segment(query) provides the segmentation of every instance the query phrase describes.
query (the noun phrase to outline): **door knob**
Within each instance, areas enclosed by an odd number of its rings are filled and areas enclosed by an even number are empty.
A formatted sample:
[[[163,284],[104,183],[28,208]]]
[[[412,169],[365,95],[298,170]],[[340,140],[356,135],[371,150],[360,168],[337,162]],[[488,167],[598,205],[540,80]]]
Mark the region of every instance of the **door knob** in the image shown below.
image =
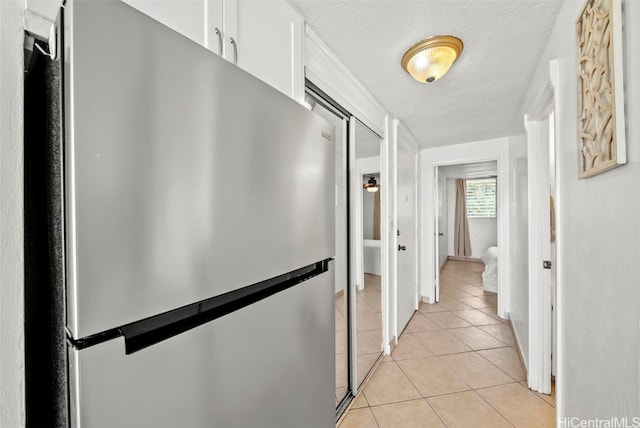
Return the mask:
[[[440,231],[439,236],[444,236],[444,234],[445,233],[441,232]]]
[[[398,245],[398,251],[406,251],[406,246],[402,245]]]

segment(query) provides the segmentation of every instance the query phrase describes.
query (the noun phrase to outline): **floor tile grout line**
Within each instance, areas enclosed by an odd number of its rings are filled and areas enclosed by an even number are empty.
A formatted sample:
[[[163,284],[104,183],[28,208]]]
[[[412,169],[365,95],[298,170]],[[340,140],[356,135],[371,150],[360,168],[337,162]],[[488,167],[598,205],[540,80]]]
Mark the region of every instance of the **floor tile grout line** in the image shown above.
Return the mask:
[[[375,411],[374,413],[373,408],[377,407],[381,407],[388,406],[400,403],[406,403],[414,401],[424,401],[434,413],[436,416],[445,427],[449,427],[441,417],[437,411],[431,404],[427,398],[446,395],[456,394],[454,393],[450,393],[446,394],[443,394],[427,397],[423,397],[411,399],[402,400],[370,406],[366,407],[370,409],[379,427],[380,425],[375,416]]]
[[[441,422],[443,425],[444,426],[448,428],[448,426],[437,411],[431,404],[427,398],[424,397],[422,398],[432,410],[436,416]]]
[[[461,378],[454,372],[452,368],[447,365],[444,361],[440,360],[440,362],[459,378],[462,382],[466,384],[470,389],[471,390],[480,389],[478,388],[474,388],[467,382]],[[517,381],[507,374],[500,370],[501,372],[505,374],[508,378],[513,380],[513,382],[509,382],[505,384],[508,384],[512,383],[516,383],[519,381]],[[456,355],[461,354],[463,353],[460,353],[456,354],[446,354],[449,355]],[[504,385],[504,384],[500,384],[498,385],[494,385],[492,386],[497,386]],[[478,352],[472,350],[471,352],[476,353]],[[470,352],[466,352],[464,353],[468,353]],[[441,355],[444,356],[446,355]],[[437,356],[440,357],[442,356]]]
[[[481,354],[480,355],[479,351],[474,351],[477,355],[499,370],[499,371],[503,373],[508,377],[518,383],[520,382],[507,373],[502,369],[498,366],[486,358]],[[500,349],[498,348],[492,348],[495,349]],[[477,389],[481,389],[483,388],[479,388]],[[514,382],[509,382],[512,383]]]
[[[552,404],[537,395],[539,394],[538,393],[530,389],[526,386],[522,385],[522,382],[518,381],[515,382],[502,385],[489,386],[489,387],[478,388],[478,390],[482,390],[500,387],[500,386],[511,385],[515,383],[517,383],[527,390],[528,392],[532,393],[535,397],[551,407],[555,410],[555,406],[551,405]]]
[[[510,425],[515,428],[515,425],[504,415],[494,406],[489,402],[480,394],[478,392],[474,390],[474,391],[479,398],[483,401],[499,415]],[[479,388],[482,389],[488,389],[486,388]],[[492,387],[487,387],[490,388]]]
[[[381,427],[379,422],[378,421],[376,417],[375,412],[374,413],[371,406],[368,408],[371,413],[373,417],[374,421],[378,427],[379,428]]]
[[[445,394],[438,394],[426,397],[422,394],[409,375],[400,365],[401,364],[396,363],[397,365],[410,382],[415,389],[420,395],[422,399],[426,399],[433,396],[443,395]],[[433,357],[425,357],[428,358],[438,358],[438,361],[450,371],[451,371],[453,375],[471,390],[474,389],[458,376],[447,366],[443,362],[439,360],[438,355]],[[458,391],[450,393],[448,394],[460,393],[465,391]]]
[[[539,398],[549,405],[556,411],[556,406],[548,401],[539,395],[546,395],[533,390],[529,388],[525,381],[520,381],[522,382],[519,382],[524,388],[531,392]]]

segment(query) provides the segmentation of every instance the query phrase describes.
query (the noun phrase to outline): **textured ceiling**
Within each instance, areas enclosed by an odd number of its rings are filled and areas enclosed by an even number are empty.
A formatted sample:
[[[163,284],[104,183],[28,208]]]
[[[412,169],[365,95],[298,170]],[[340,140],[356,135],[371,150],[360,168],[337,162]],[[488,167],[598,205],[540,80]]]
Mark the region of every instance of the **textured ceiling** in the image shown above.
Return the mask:
[[[546,44],[563,0],[426,0],[418,1],[396,0],[291,0],[305,17],[308,23],[336,55],[369,90],[392,115],[402,120],[417,138],[423,148],[494,138],[523,132],[523,121],[519,107],[538,60]],[[416,42],[433,35],[455,35],[464,41],[464,51],[446,76],[431,84],[419,84],[399,67],[402,54]]]

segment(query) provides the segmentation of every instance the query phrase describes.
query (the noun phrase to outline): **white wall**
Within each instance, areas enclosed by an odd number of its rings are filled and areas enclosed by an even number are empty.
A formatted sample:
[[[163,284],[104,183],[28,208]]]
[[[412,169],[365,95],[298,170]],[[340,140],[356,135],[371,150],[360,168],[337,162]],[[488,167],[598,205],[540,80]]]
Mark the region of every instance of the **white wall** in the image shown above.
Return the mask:
[[[23,100],[23,82],[24,0],[0,0],[0,222],[0,422],[0,426],[20,428],[25,426],[24,376],[24,327],[23,310],[24,306],[23,287],[24,283],[23,244]]]
[[[526,136],[509,137],[509,155],[511,190],[509,197],[510,211],[510,228],[511,250],[509,255],[510,267],[510,285],[511,291],[510,316],[519,346],[526,364],[528,365],[529,294],[528,275],[528,180],[527,141]]]
[[[488,247],[497,245],[497,217],[485,218],[474,218],[472,217],[468,219],[469,225],[469,232],[472,252],[471,257],[479,259]],[[447,179],[447,208],[448,230],[447,228],[448,255],[455,256],[454,239],[455,217],[456,190],[455,179]]]
[[[378,246],[367,246],[365,245],[363,249],[363,267],[364,273],[381,276],[381,248]]]
[[[590,418],[631,417],[640,415],[640,296],[638,261],[640,257],[640,198],[638,188],[640,181],[640,85],[637,78],[640,73],[640,2],[625,0],[624,5],[624,86],[626,110],[627,164],[589,179],[579,180],[577,176],[577,121],[576,36],[575,23],[583,5],[583,1],[567,1],[560,12],[546,50],[542,56],[525,102],[525,111],[549,80],[549,60],[561,57],[559,78],[554,84],[556,91],[556,113],[558,147],[557,210],[559,349],[557,395],[558,418],[571,417]]]
[[[499,257],[504,260],[508,260],[510,247],[509,230],[509,199],[505,196],[510,194],[508,139],[503,137],[495,139],[421,150],[420,156],[420,172],[419,177],[421,198],[420,223],[420,293],[423,299],[433,303],[435,299],[435,276],[434,267],[435,263],[434,244],[434,190],[437,191],[434,181],[434,167],[436,166],[497,160],[498,184],[497,208],[500,215],[498,219],[498,237]],[[504,318],[508,315],[510,301],[508,284],[509,276],[509,263],[500,263],[498,274],[498,314]]]
[[[373,231],[374,205],[375,194],[362,189],[363,205],[363,240],[373,240]],[[365,244],[363,250],[363,265],[364,273],[367,273],[375,275],[381,275],[381,250],[380,246],[375,247],[369,246]],[[363,184],[367,182],[370,176],[364,176],[363,180]],[[377,179],[379,183],[379,173]]]
[[[375,194],[362,189],[363,199],[363,239],[373,239],[373,230],[374,208],[374,202]],[[365,180],[365,182],[369,179]]]

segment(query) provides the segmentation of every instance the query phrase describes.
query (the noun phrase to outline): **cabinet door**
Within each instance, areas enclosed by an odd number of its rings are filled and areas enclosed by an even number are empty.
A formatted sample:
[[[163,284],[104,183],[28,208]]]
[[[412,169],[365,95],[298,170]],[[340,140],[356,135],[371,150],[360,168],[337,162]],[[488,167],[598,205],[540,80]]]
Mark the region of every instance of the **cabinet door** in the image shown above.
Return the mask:
[[[304,20],[286,0],[237,0],[237,65],[294,99],[301,102],[304,97],[303,40],[304,34]],[[227,56],[232,62],[234,58]]]
[[[205,41],[206,35],[205,31],[206,13],[207,7],[206,0],[122,0],[126,3],[146,14],[156,20],[202,45],[205,45]]]
[[[206,4],[205,43],[205,47],[221,56],[224,56],[224,40],[225,36],[224,19],[224,0],[205,0]]]

